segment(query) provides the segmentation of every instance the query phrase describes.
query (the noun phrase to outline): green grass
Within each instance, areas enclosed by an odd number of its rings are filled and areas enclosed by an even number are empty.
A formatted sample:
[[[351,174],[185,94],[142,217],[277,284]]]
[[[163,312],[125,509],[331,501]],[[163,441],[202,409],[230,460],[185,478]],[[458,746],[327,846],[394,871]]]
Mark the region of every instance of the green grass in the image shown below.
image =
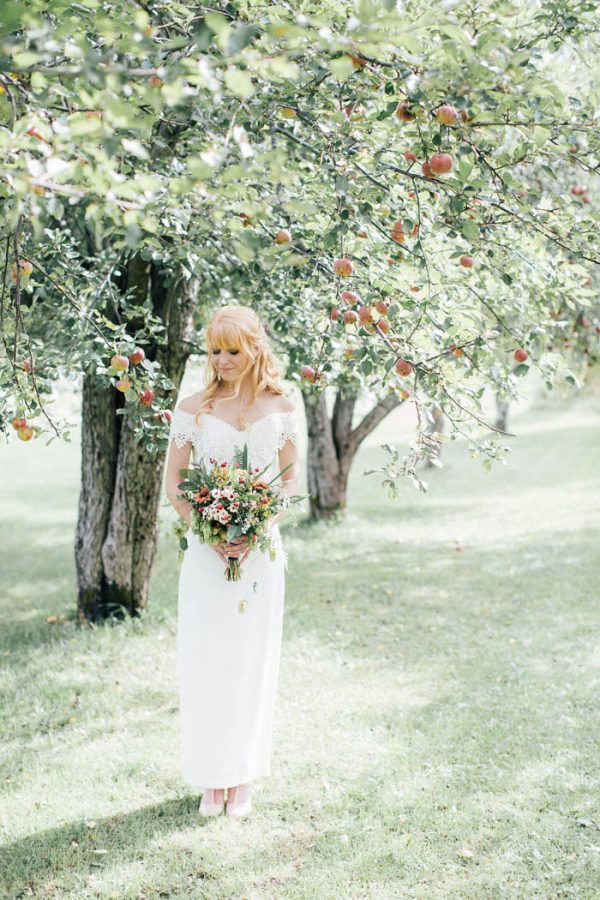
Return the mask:
[[[167,508],[148,612],[140,620],[81,629],[75,621],[73,542],[79,461],[77,445],[14,445],[1,449],[0,551],[2,791],[0,885],[7,898],[399,898],[599,898],[600,894],[600,790],[599,507],[600,411],[597,398],[586,396],[575,403],[536,407],[514,418],[511,463],[486,475],[457,443],[444,446],[445,468],[423,472],[431,487],[425,496],[403,483],[400,499],[392,504],[366,469],[387,459],[378,442],[406,435],[393,417],[386,421],[355,463],[349,512],[344,526],[302,525],[284,534],[289,557],[284,637],[271,777],[259,783],[252,817],[242,822],[197,819],[198,794],[180,779],[175,658],[177,564]]]

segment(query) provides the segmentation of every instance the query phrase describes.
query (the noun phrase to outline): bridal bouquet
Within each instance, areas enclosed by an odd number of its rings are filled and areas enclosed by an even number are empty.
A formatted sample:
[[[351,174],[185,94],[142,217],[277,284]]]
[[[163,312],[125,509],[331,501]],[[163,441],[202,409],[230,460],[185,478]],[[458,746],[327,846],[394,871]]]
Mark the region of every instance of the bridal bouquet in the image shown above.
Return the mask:
[[[198,464],[193,463],[191,468],[181,470],[184,480],[177,486],[182,492],[179,496],[187,500],[193,507],[190,517],[190,527],[202,543],[215,544],[236,539],[242,535],[248,535],[250,544],[269,554],[271,560],[275,560],[276,548],[267,527],[269,520],[281,510],[304,499],[299,496],[290,496],[284,493],[280,486],[273,485],[290,466],[285,468],[268,482],[261,480],[261,475],[268,469],[249,468],[247,444],[242,451],[238,451],[235,455],[233,464],[210,459],[210,468],[202,461]],[[230,556],[224,577],[229,581],[240,580],[243,573],[238,559]],[[186,535],[188,524],[181,518],[176,527],[181,551],[185,551],[188,545]]]

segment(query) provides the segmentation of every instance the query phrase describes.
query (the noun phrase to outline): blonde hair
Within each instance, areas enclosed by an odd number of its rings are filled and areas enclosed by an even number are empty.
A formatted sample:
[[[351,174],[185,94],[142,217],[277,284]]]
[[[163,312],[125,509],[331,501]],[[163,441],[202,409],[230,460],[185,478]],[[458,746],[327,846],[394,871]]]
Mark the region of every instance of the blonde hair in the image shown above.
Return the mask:
[[[281,383],[281,370],[270,347],[267,334],[256,312],[249,307],[234,305],[228,305],[218,309],[211,318],[206,328],[205,337],[208,354],[205,371],[205,389],[200,407],[194,417],[197,424],[203,414],[212,412],[216,400],[221,390],[221,381],[212,360],[212,349],[238,349],[250,356],[250,361],[235,384],[231,398],[238,397],[242,381],[249,372],[252,391],[251,399],[246,410],[256,402],[259,393],[269,390],[278,395],[284,395],[284,389]],[[241,420],[245,428],[247,424],[242,412]]]

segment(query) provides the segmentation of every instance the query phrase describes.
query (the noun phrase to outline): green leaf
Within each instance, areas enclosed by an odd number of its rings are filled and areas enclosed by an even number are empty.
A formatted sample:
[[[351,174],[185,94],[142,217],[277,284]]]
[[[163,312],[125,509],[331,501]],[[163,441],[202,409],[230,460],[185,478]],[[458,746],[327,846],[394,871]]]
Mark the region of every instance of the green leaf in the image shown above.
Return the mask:
[[[242,99],[247,99],[252,96],[255,90],[250,76],[245,72],[237,68],[229,67],[225,74],[225,84],[231,92]]]
[[[239,52],[249,44],[260,31],[258,25],[248,24],[244,24],[232,29],[229,38],[227,46],[227,55],[233,55]]]
[[[350,57],[346,56],[342,56],[338,58],[330,60],[329,67],[335,79],[343,82],[348,76],[354,72],[354,66]]]

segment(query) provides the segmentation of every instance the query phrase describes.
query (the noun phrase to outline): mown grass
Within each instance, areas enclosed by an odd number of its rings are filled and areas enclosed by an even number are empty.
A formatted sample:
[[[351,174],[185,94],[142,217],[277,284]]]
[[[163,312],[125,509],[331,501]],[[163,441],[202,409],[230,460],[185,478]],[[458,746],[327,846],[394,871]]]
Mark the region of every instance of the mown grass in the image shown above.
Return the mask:
[[[0,537],[2,791],[2,897],[230,898],[596,898],[600,896],[599,619],[599,401],[589,395],[572,404],[540,405],[514,418],[511,463],[486,475],[456,443],[444,446],[445,468],[424,473],[431,487],[423,496],[406,483],[397,502],[388,502],[375,477],[360,474],[386,458],[378,443],[406,434],[391,416],[357,459],[351,483],[349,512],[342,526],[301,524],[284,535],[289,556],[284,637],[271,777],[258,784],[253,815],[243,822],[197,819],[198,793],[180,780],[175,659],[177,560],[166,506],[149,608],[141,620],[83,629],[75,622],[73,542],[79,460],[77,445],[2,447]]]

